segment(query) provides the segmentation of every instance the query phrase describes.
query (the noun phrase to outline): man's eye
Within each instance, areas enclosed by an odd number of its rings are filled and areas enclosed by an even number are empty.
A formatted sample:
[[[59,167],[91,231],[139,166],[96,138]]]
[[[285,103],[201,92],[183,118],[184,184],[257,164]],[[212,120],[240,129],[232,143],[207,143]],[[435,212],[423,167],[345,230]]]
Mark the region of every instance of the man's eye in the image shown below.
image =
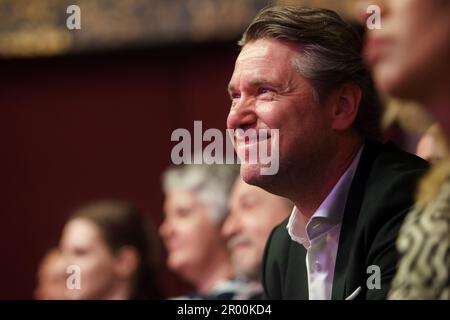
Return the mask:
[[[241,96],[239,93],[234,93],[230,95],[231,100],[239,99]]]
[[[251,208],[255,207],[256,203],[252,202],[244,202],[242,203],[242,207],[245,211],[245,209],[249,210],[247,209],[253,209]]]
[[[75,248],[73,252],[75,256],[84,256],[88,254],[89,252],[90,251],[84,248]]]
[[[241,205],[243,209],[250,209],[255,207],[259,202],[257,197],[251,196],[252,197],[247,197],[241,201]]]
[[[177,213],[177,217],[181,218],[185,218],[189,216],[192,212],[192,209],[188,208],[182,208],[178,209]]]
[[[269,88],[259,88],[258,90],[258,94],[260,94],[273,93],[274,91],[273,89]]]

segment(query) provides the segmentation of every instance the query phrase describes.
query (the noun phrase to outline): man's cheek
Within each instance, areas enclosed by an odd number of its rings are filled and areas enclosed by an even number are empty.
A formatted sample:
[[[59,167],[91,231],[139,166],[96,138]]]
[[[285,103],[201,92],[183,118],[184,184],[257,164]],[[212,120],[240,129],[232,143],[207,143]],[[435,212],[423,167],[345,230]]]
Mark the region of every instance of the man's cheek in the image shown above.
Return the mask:
[[[268,116],[272,114],[274,110],[274,104],[269,102],[261,102],[256,105],[256,112],[262,116]]]

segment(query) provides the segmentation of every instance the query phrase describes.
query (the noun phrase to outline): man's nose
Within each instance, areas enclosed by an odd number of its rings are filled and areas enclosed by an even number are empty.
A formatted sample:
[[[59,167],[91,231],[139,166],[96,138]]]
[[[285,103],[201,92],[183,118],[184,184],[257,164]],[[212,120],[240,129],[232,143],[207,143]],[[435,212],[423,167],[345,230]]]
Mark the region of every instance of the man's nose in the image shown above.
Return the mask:
[[[237,233],[238,229],[238,220],[234,215],[230,214],[227,219],[226,219],[221,231],[223,237],[227,239],[229,239]]]
[[[243,100],[238,102],[235,106],[231,108],[227,120],[227,126],[229,129],[233,129],[246,127],[250,127],[256,123],[258,118],[254,108],[253,103],[249,100]]]

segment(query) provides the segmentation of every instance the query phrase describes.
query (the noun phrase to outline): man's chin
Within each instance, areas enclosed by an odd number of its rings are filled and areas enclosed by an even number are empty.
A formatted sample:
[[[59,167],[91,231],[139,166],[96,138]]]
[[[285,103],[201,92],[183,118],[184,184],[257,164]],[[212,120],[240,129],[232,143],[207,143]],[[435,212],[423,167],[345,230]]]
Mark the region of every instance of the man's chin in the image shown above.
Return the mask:
[[[184,263],[183,259],[177,256],[173,256],[173,254],[171,255],[169,255],[169,257],[167,261],[167,266],[171,271],[176,272],[181,272],[184,268],[186,263]]]
[[[260,166],[256,164],[241,164],[240,170],[240,174],[242,178],[246,183],[251,185],[260,186],[263,182],[265,178],[265,176],[261,175],[261,173]]]
[[[239,265],[235,265],[236,273],[236,274],[239,278],[243,278],[249,280],[258,280],[258,278],[260,274],[259,270],[261,267],[261,265],[257,265],[254,263],[250,263],[252,264]]]
[[[267,191],[272,192],[269,190],[272,190],[275,182],[274,180],[277,175],[265,175],[261,174],[261,166],[256,164],[241,164],[240,170],[240,174],[244,182],[248,184],[256,186],[266,190]]]

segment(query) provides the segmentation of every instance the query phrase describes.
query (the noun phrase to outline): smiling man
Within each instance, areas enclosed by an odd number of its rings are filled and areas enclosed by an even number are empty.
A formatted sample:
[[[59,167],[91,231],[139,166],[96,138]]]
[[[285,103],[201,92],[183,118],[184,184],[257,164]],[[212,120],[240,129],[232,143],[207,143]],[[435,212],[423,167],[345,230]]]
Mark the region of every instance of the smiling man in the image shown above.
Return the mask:
[[[268,7],[261,11],[247,29],[240,42],[242,49],[236,61],[235,68],[229,84],[229,92],[232,102],[227,122],[229,129],[257,130],[264,129],[279,129],[277,137],[268,137],[271,144],[279,147],[279,171],[273,175],[261,175],[259,163],[241,163],[241,175],[244,181],[291,200],[295,205],[290,217],[273,231],[267,243],[263,266],[263,285],[267,297],[273,299],[344,299],[350,296],[362,299],[384,299],[396,269],[397,257],[395,242],[399,227],[411,203],[415,182],[427,167],[425,162],[394,147],[376,142],[380,135],[378,123],[380,111],[370,77],[361,60],[361,40],[357,32],[332,11],[294,7]],[[251,148],[236,141],[236,150]],[[367,270],[378,270],[375,275],[367,274]]]

